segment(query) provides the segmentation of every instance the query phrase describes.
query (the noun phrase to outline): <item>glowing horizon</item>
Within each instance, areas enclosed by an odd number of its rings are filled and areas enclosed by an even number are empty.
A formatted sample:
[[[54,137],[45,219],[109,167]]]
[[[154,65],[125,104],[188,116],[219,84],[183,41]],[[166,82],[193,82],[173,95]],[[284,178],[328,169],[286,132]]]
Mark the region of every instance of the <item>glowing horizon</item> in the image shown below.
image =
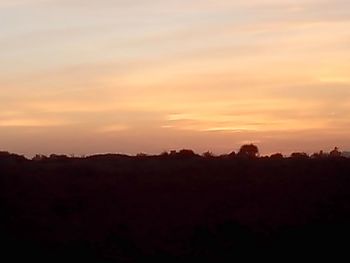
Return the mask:
[[[328,151],[337,146],[342,150],[349,150],[350,108],[350,2],[343,0],[328,1],[324,0],[257,0],[245,1],[181,0],[177,1],[115,0],[5,0],[0,3],[0,15],[3,21],[0,26],[0,139],[0,149],[27,155],[59,153],[80,155],[107,152],[120,152],[134,154],[139,152],[154,153],[175,149],[190,148],[199,153],[209,150],[217,154],[230,152],[246,142],[256,143],[263,154],[278,152],[286,154],[296,151],[311,153],[321,150]]]

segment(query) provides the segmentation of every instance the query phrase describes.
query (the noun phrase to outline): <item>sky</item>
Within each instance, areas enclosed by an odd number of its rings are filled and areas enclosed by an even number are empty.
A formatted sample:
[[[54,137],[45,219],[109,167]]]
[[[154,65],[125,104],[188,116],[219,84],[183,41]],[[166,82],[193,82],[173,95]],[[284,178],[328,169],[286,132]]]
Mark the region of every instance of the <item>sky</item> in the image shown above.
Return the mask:
[[[207,151],[219,154],[237,151],[243,143],[256,143],[262,154],[327,151],[337,146],[342,150],[350,150],[350,0],[344,0],[101,0],[0,0],[0,149],[27,155],[56,153],[82,155],[111,152],[134,154],[139,152],[154,154],[174,149],[190,148],[199,153]]]

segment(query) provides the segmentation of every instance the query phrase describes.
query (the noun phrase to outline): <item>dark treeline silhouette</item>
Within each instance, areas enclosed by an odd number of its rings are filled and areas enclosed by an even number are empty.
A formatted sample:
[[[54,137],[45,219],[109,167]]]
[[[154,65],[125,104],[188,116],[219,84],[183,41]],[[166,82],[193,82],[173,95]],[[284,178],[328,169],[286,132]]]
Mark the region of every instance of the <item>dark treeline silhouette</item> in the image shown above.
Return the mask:
[[[202,262],[233,262],[243,256],[247,259],[257,256],[283,261],[304,255],[330,257],[334,260],[336,256],[348,257],[348,240],[350,233],[350,159],[342,157],[338,147],[329,153],[320,152],[310,155],[301,152],[285,157],[279,153],[261,157],[258,147],[252,144],[242,145],[238,152],[217,156],[208,151],[200,155],[188,149],[166,152],[153,156],[142,154],[131,156],[120,154],[108,154],[78,157],[53,154],[49,156],[37,155],[30,160],[22,156],[0,151],[0,206],[2,214],[0,218],[2,257],[10,256],[12,263],[23,259],[39,262],[59,262],[71,260],[82,262],[190,262],[198,260]]]

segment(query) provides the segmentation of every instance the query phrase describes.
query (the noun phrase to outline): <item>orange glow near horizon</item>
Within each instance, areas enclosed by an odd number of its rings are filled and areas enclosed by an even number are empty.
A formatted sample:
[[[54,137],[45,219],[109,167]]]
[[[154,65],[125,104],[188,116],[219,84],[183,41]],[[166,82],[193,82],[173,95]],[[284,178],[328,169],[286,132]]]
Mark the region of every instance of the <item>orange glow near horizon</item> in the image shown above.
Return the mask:
[[[330,1],[318,0],[292,0],[213,1],[209,0],[149,1],[141,0],[117,1],[6,0],[0,2],[0,14],[3,19],[0,33],[0,149],[30,155],[37,153],[91,154],[104,152],[145,153],[159,153],[165,150],[191,148],[199,153],[209,150],[218,154],[237,150],[241,144],[248,142],[257,143],[262,153],[305,151],[309,153],[323,149],[327,151],[337,146],[344,150],[350,150],[350,30],[350,2],[341,0]]]

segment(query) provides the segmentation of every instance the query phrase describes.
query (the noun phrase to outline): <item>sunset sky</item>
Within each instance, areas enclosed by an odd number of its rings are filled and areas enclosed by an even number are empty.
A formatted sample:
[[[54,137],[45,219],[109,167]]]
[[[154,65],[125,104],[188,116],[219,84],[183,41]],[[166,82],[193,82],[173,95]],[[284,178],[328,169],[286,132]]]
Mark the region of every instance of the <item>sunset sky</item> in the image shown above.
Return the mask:
[[[159,153],[165,150],[189,148],[201,153],[208,150],[218,154],[237,151],[240,145],[249,142],[256,143],[264,155],[279,151],[286,154],[296,151],[314,152],[322,149],[328,151],[337,146],[342,150],[350,150],[350,0],[120,0],[0,0],[0,149],[30,156],[37,153],[89,154],[111,152],[134,154],[139,152]]]

